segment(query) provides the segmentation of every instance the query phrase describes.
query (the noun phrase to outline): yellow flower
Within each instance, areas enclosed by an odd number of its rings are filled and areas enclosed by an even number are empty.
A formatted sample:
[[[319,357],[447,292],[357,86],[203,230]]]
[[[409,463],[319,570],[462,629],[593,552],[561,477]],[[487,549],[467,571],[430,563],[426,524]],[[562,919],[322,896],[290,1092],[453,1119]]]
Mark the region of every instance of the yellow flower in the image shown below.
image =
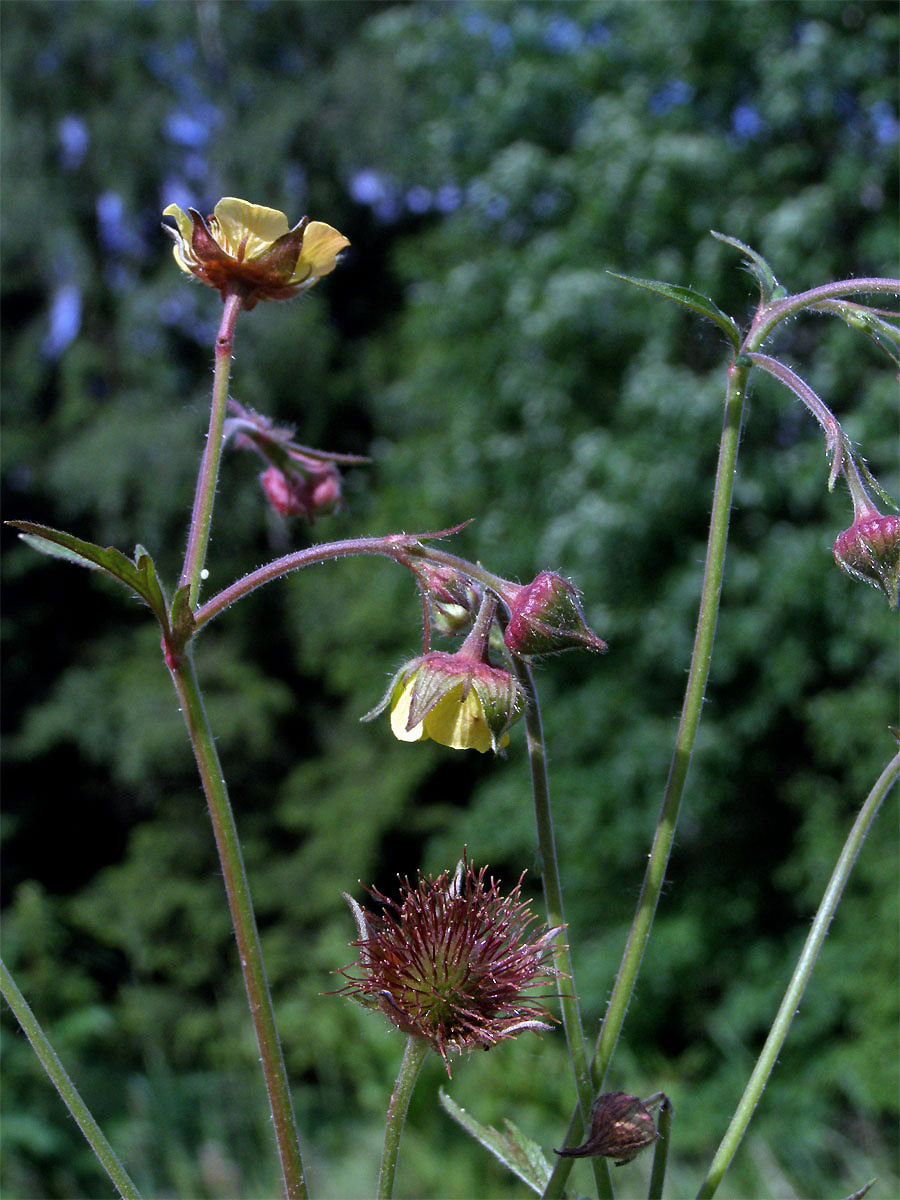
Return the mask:
[[[173,253],[179,267],[222,293],[237,290],[243,294],[243,307],[249,310],[260,300],[288,299],[306,290],[335,268],[338,254],[350,241],[326,223],[304,219],[291,229],[283,212],[227,196],[217,203],[213,214],[205,219],[194,208],[185,212],[175,204],[167,206],[162,215],[174,218],[175,228],[163,225],[175,242]]]
[[[473,658],[461,650],[456,653],[432,652],[410,662],[395,677],[379,705],[363,719],[371,720],[390,705],[391,729],[399,740],[409,742],[430,739],[454,749],[499,750],[509,743],[508,729],[524,712],[525,698],[517,682],[509,672]]]
[[[410,742],[431,739],[442,745],[457,749],[475,749],[482,753],[492,748],[493,738],[484,711],[482,701],[474,687],[468,686],[469,680],[461,680],[447,692],[419,722],[408,729],[410,708],[416,684],[415,678],[410,678],[401,688],[391,707],[391,730],[399,740]],[[508,745],[509,733],[504,733],[497,744],[501,747]]]

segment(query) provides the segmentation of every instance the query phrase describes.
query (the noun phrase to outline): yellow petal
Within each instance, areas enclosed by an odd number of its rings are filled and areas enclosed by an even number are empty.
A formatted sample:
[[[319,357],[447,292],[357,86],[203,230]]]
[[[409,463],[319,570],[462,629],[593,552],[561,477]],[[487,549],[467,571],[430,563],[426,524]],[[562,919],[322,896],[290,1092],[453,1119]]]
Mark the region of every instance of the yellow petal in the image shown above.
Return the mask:
[[[191,244],[193,231],[193,222],[191,217],[186,213],[176,204],[170,204],[163,211],[163,216],[169,216],[174,218],[179,233],[182,239],[189,245]]]
[[[415,680],[413,675],[402,687],[396,699],[392,703],[390,720],[392,732],[400,741],[411,742],[421,740],[427,736],[425,732],[424,723],[420,722],[410,730],[407,729],[410,707]]]
[[[473,687],[469,689],[465,699],[460,699],[464,687],[461,683],[443,697],[424,719],[426,734],[435,741],[450,748],[475,749],[483,753],[492,748],[491,733],[484,716],[483,708]]]
[[[269,248],[271,244],[290,230],[285,213],[262,206],[252,204],[239,198],[225,197],[216,204],[214,213],[218,231],[217,241],[230,255],[237,256],[241,244],[246,238],[243,259],[251,259]]]
[[[293,277],[293,282],[299,282],[310,276],[318,278],[331,272],[336,267],[336,254],[350,244],[348,239],[328,224],[317,221],[312,221],[305,227],[301,251]]]

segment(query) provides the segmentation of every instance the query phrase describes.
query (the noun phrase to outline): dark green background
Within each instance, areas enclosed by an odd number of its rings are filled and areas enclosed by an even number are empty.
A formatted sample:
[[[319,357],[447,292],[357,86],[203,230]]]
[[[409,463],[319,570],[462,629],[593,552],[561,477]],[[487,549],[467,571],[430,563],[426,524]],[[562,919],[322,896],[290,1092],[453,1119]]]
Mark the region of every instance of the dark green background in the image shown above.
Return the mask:
[[[169,201],[210,208],[227,193],[333,223],[353,240],[340,269],[301,303],[259,306],[239,322],[232,394],[295,427],[302,442],[373,458],[345,478],[346,512],[285,530],[266,512],[250,455],[226,453],[211,548],[211,589],[309,539],[443,527],[475,517],[455,546],[511,579],[557,568],[583,589],[589,621],[612,647],[604,659],[570,653],[540,668],[560,855],[582,1012],[593,1038],[622,949],[664,783],[695,621],[727,352],[714,326],[609,276],[609,269],[696,286],[744,323],[752,311],[754,284],[711,227],[755,245],[792,291],[844,276],[896,273],[897,12],[895,3],[109,3],[5,2],[2,11],[4,515],[42,521],[129,551],[140,540],[169,580],[177,575],[205,425],[219,297],[178,273],[159,219]],[[154,629],[143,610],[102,580],[35,555],[4,532],[4,955],[114,1144],[147,1196],[264,1197],[277,1189],[266,1107],[207,817]],[[821,434],[789,392],[759,378],[749,403],[713,674],[670,876],[609,1085],[644,1095],[662,1087],[676,1104],[672,1196],[693,1194],[749,1073],[854,813],[891,752],[896,706],[896,622],[882,596],[836,571],[830,545],[852,515],[842,484],[829,496]],[[402,570],[366,559],[317,568],[267,588],[216,621],[196,652],[244,843],[314,1191],[320,1197],[372,1196],[382,1118],[403,1040],[331,990],[354,931],[340,891],[452,866],[463,848],[511,885],[524,867],[538,886],[523,734],[515,732],[507,761],[394,742],[385,721],[359,725],[394,670],[420,645],[416,591]],[[722,1196],[841,1198],[877,1174],[873,1198],[897,1194],[897,816],[892,802],[865,846],[790,1039]],[[107,1196],[111,1191],[15,1027],[4,1019],[4,1197]],[[772,345],[833,407],[887,489],[897,495],[896,388],[889,360],[837,322],[806,316],[779,331]],[[559,1145],[574,1097],[560,1033],[460,1062],[450,1093],[484,1122],[513,1119],[546,1148]],[[404,1196],[515,1196],[523,1191],[437,1110],[438,1061],[426,1065],[403,1144],[397,1193]],[[615,1171],[620,1196],[643,1194],[646,1162]]]

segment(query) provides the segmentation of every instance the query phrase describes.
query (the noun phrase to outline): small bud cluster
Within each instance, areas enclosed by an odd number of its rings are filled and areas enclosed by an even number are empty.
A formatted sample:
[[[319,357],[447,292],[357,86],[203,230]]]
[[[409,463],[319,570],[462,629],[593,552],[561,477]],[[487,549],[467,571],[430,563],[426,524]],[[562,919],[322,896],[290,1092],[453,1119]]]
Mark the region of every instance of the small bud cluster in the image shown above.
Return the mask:
[[[273,510],[282,517],[289,518],[304,516],[312,522],[317,516],[330,514],[340,507],[342,497],[339,464],[355,464],[367,461],[359,456],[331,454],[300,445],[292,440],[293,432],[290,428],[275,426],[269,418],[245,409],[234,400],[229,400],[229,410],[234,414],[226,423],[226,435],[233,435],[236,447],[255,451],[269,464],[260,477],[261,486]]]

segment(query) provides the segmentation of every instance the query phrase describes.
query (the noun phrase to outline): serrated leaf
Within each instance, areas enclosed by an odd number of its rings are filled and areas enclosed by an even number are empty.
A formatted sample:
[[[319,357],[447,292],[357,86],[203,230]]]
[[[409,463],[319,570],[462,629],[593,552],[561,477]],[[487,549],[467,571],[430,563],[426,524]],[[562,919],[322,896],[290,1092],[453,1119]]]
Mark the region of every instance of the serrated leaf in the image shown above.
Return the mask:
[[[84,557],[73,550],[57,544],[39,536],[26,533],[19,533],[20,540],[38,552],[94,570],[99,569],[98,564]]]
[[[740,251],[746,259],[748,269],[754,276],[759,284],[762,302],[767,305],[772,298],[783,298],[785,291],[778,281],[769,263],[759,254],[740,240],[712,230],[711,233],[714,238]]]
[[[735,321],[725,313],[709,298],[689,287],[610,272],[615,277],[661,295],[697,312],[714,322],[725,334],[735,351],[739,351],[741,340],[740,332]]]
[[[502,1133],[490,1126],[482,1125],[451,1099],[444,1090],[440,1088],[439,1095],[440,1102],[444,1110],[505,1166],[539,1195],[543,1194],[551,1175],[551,1167],[538,1144],[526,1135],[511,1121],[505,1120],[506,1132]]]
[[[137,548],[137,561],[133,562],[114,546],[104,548],[76,537],[68,533],[30,522],[12,521],[7,523],[21,531],[21,536],[32,547],[52,556],[62,558],[78,565],[101,569],[139,595],[150,607],[164,629],[168,630],[168,618],[165,598],[158,581],[152,559],[142,547]]]

